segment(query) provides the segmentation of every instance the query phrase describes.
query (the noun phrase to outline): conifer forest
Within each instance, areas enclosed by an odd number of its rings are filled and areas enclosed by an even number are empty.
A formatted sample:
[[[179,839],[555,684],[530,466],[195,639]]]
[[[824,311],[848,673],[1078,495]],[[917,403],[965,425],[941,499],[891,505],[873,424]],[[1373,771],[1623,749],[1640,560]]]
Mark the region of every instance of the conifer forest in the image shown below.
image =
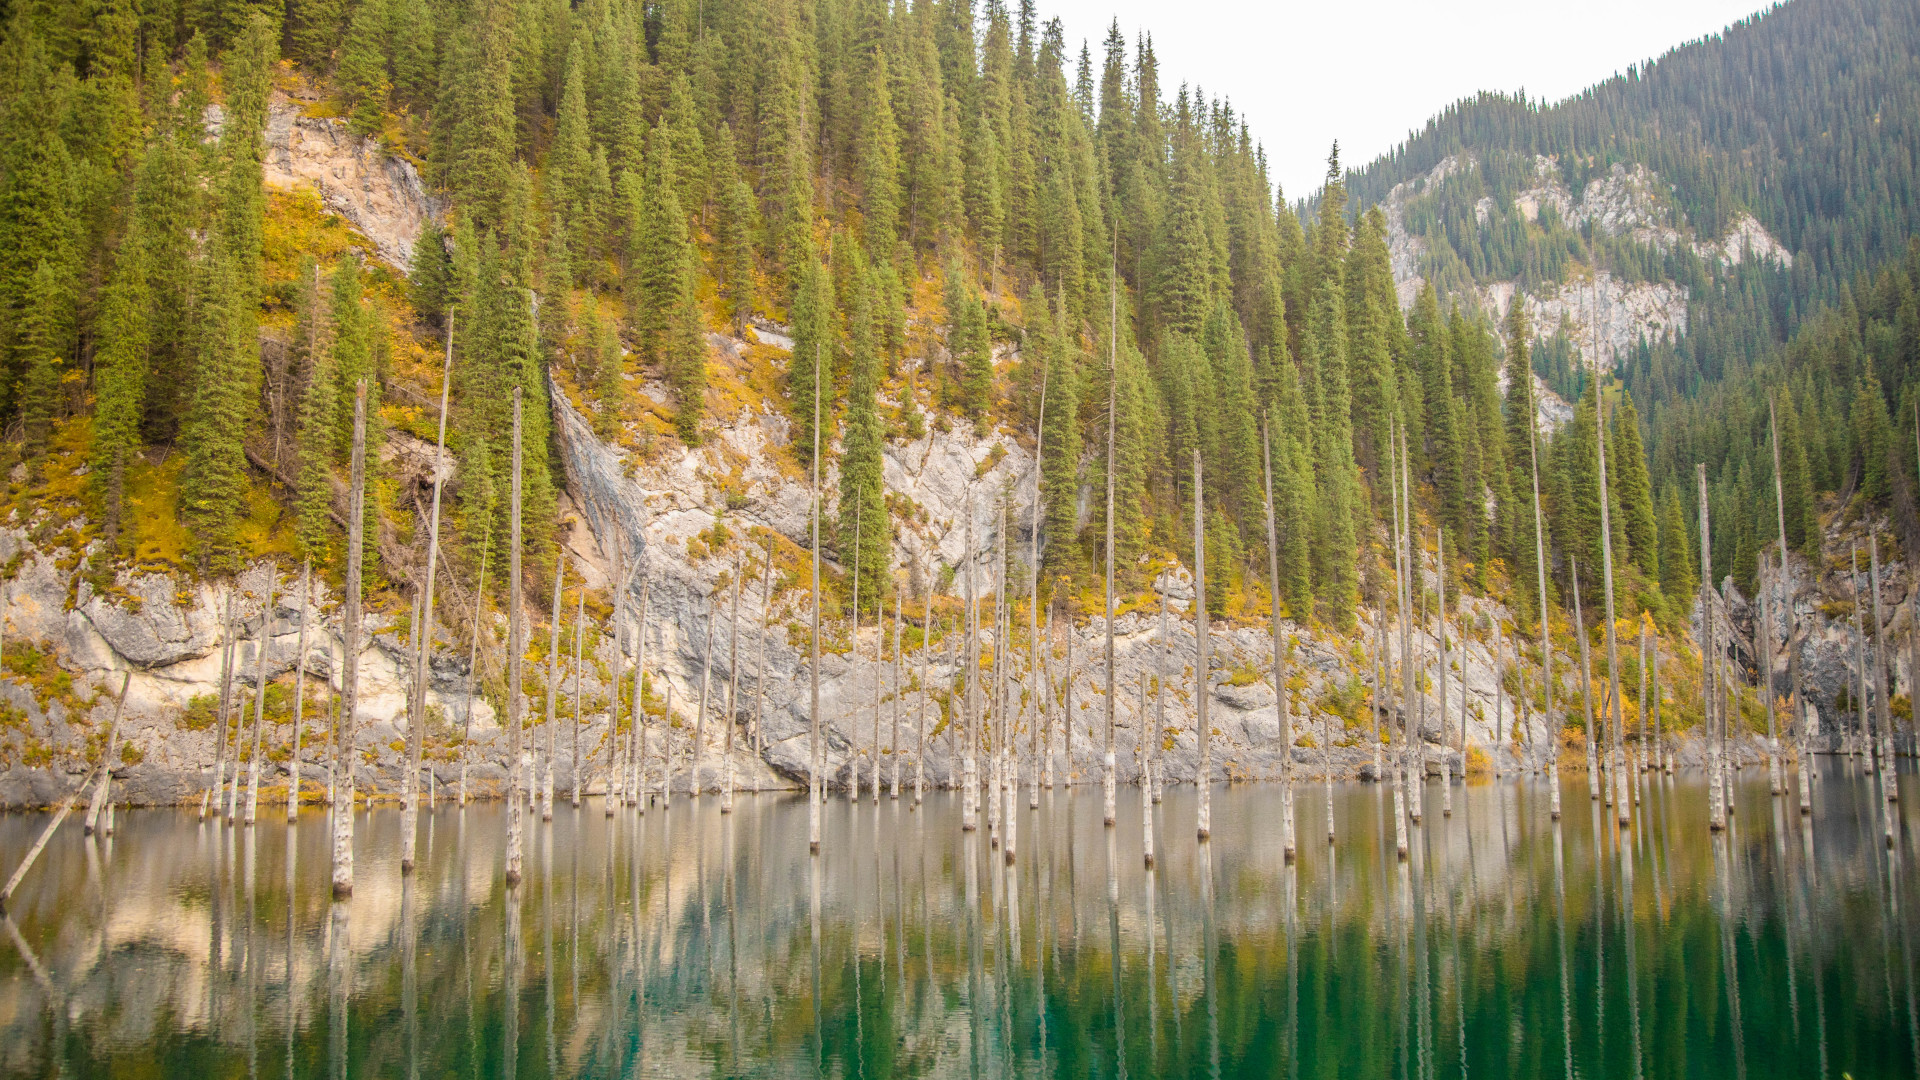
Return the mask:
[[[1081,40],[1034,0],[0,0],[0,876],[0,1077],[125,1071],[397,1075],[944,1075],[1309,1074],[1892,1075],[1920,1069],[1916,800],[1920,554],[1920,7],[1897,0],[1786,0],[1555,102],[1506,91],[1409,105],[1407,138],[1371,161],[1329,145],[1317,188],[1283,191],[1251,115],[1157,56],[1150,24]]]

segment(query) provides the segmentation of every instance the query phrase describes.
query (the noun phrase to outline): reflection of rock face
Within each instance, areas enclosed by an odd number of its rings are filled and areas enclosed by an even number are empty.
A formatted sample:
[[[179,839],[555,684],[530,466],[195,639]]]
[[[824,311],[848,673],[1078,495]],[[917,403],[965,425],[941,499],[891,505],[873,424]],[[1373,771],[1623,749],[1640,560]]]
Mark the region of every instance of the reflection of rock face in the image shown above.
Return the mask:
[[[410,264],[413,245],[428,217],[438,217],[437,203],[426,191],[415,166],[404,159],[386,154],[375,141],[354,135],[342,120],[302,116],[299,104],[276,97],[270,108],[265,134],[265,183],[274,188],[308,186],[317,190],[324,208],[338,214],[373,243],[381,258],[403,272]]]

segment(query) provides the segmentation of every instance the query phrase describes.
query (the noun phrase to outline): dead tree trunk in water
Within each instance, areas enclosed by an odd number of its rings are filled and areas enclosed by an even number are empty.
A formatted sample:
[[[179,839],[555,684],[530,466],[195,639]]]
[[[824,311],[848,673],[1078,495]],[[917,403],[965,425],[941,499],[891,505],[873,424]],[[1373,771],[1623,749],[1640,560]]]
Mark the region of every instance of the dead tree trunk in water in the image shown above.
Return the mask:
[[[344,662],[342,668],[341,718],[336,724],[337,753],[344,770],[339,779],[334,814],[332,888],[335,899],[350,897],[353,891],[353,817],[355,797],[354,734],[358,695],[358,663],[361,640],[364,507],[366,476],[365,451],[367,385],[363,379],[356,386],[350,481],[348,540],[346,557],[343,629]]]

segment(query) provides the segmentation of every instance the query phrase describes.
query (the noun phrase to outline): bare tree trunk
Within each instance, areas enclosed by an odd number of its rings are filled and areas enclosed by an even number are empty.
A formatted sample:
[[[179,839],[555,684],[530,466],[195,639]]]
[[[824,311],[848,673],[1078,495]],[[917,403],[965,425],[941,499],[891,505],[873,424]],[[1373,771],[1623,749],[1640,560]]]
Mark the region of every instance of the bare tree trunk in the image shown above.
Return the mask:
[[[1443,817],[1450,818],[1452,813],[1451,780],[1451,715],[1448,704],[1449,685],[1448,642],[1446,613],[1447,607],[1447,587],[1444,556],[1444,528],[1436,528],[1437,577],[1436,602],[1438,673],[1437,689],[1439,698],[1442,753],[1441,757],[1442,803]],[[1462,714],[1461,720],[1463,727],[1465,718]]]
[[[515,387],[513,404],[512,470],[510,516],[510,566],[508,706],[510,733],[510,765],[506,882],[510,889],[520,882],[522,874],[524,825],[523,768],[521,741],[525,703],[522,672],[526,641],[523,610],[522,537],[523,401],[521,387]]]
[[[221,686],[216,727],[216,768],[210,787],[204,792],[200,813],[201,821],[207,817],[210,803],[217,798],[224,788],[228,720],[234,641],[234,586],[230,581],[226,588],[226,609],[222,627],[222,645]],[[216,801],[212,808],[217,820],[219,809]]]
[[[583,573],[581,586],[576,595],[577,603],[575,637],[574,678],[574,702],[570,748],[571,764],[570,791],[572,807],[577,811],[581,806],[582,780],[579,737],[582,719],[583,698],[582,689],[584,669],[584,612],[585,584]]]
[[[820,379],[814,378],[814,402],[811,493],[812,599],[811,626],[809,792],[809,845],[811,853],[818,854],[821,838],[821,794],[820,773],[823,765],[821,751],[819,676],[820,540],[820,492],[819,463]],[[817,343],[814,372],[819,373],[820,347]]]
[[[1103,616],[1105,624],[1105,695],[1106,743],[1103,773],[1104,822],[1109,828],[1115,824],[1115,664],[1113,622],[1115,614],[1114,524],[1115,504],[1115,470],[1113,466],[1117,409],[1117,342],[1114,331],[1110,328],[1109,407],[1107,421],[1106,462],[1105,561]],[[1110,292],[1118,290],[1110,281]]]
[[[1287,660],[1282,640],[1277,534],[1273,505],[1269,418],[1262,417],[1264,519],[1266,528],[1272,602],[1271,627],[1274,684],[1276,693],[1276,722],[1281,744],[1282,806],[1281,830],[1284,862],[1292,863],[1296,857],[1292,755],[1293,741],[1291,731],[1286,668]]]
[[[1405,431],[1401,428],[1397,447],[1394,498],[1402,663],[1400,713],[1402,742],[1397,762],[1391,765],[1397,860],[1406,861],[1410,854],[1408,824],[1409,802],[1416,796],[1409,788],[1408,766],[1413,736],[1410,730],[1415,690],[1412,648],[1412,598],[1414,586],[1413,559],[1411,544],[1412,511]]]
[[[483,556],[474,596],[474,607],[468,668],[468,691],[464,705],[462,730],[459,804],[464,807],[469,799],[468,770],[471,759],[471,727],[473,699],[478,693],[478,665],[482,606],[485,594],[484,583],[490,552],[490,540],[482,539]]]
[[[1885,646],[1885,622],[1882,616],[1879,579],[1880,573],[1876,536],[1870,531],[1869,538],[1872,608],[1874,628],[1874,651],[1872,666],[1874,686],[1873,697],[1879,728],[1881,783],[1887,805],[1883,818],[1885,827],[1885,843],[1892,848],[1896,839],[1893,806],[1897,801],[1898,772],[1893,755],[1888,679],[1889,672]]]
[[[334,818],[332,889],[335,900],[350,897],[353,891],[353,818],[355,798],[354,730],[358,700],[358,666],[361,643],[363,534],[366,475],[365,453],[367,384],[363,379],[356,385],[355,410],[351,459],[348,536],[345,573],[341,718],[336,724],[337,754],[343,766],[343,774],[338,780]]]
[[[1210,696],[1210,635],[1205,576],[1204,499],[1200,453],[1196,448],[1193,453],[1194,545],[1197,650],[1195,674],[1196,711],[1199,742],[1199,763],[1195,779],[1198,788],[1197,837],[1202,842],[1209,840],[1211,829],[1210,785],[1211,778],[1209,700]]]
[[[292,749],[289,764],[289,781],[286,811],[288,822],[297,820],[300,799],[301,771],[301,749],[304,715],[304,696],[308,642],[308,613],[311,602],[311,559],[303,563],[301,583],[300,618],[297,647]]]
[[[690,787],[691,794],[696,802],[704,790],[700,775],[706,741],[705,730],[708,710],[712,653],[712,642],[714,607],[714,597],[709,596],[705,630],[699,704],[694,726]]]
[[[774,597],[771,588],[771,575],[774,553],[773,539],[770,533],[767,540],[765,560],[763,571],[763,607],[759,638],[759,662],[757,668],[754,725],[754,752],[757,759],[763,757],[765,752],[764,721],[765,690],[768,679],[768,630]]]
[[[901,680],[903,657],[903,615],[902,611],[904,588],[896,587],[896,605],[894,629],[893,670],[893,693],[892,698],[890,748],[891,780],[890,799],[896,801],[900,798],[902,785],[901,768],[900,725],[901,697],[903,690]]]
[[[613,669],[609,684],[608,781],[603,801],[605,816],[611,817],[625,800],[624,781],[632,735],[631,729],[623,742],[619,732],[619,719],[624,672],[624,629],[625,597],[630,583],[626,572],[624,542],[616,535],[614,542],[614,580],[616,584],[612,622]]]
[[[563,550],[556,560],[556,573],[550,618],[550,643],[546,663],[546,699],[545,722],[547,739],[546,758],[543,769],[536,773],[534,799],[540,806],[543,823],[552,821],[553,764],[556,752],[557,726],[556,713],[561,649],[559,621],[563,599],[565,554]]]
[[[413,869],[418,829],[418,782],[421,769],[426,718],[426,700],[435,603],[435,585],[439,555],[439,531],[443,477],[441,457],[444,451],[453,353],[453,312],[448,311],[447,341],[434,461],[433,490],[424,586],[424,608],[420,617],[421,628],[417,638],[408,738],[408,771],[403,789],[402,870],[405,874]]]
[[[1600,801],[1602,794],[1599,778],[1597,746],[1597,725],[1592,700],[1589,637],[1584,620],[1577,559],[1569,558],[1569,576],[1574,598],[1575,629],[1580,653],[1580,684],[1584,724],[1584,740],[1589,794],[1591,801]]]
[[[643,574],[635,644],[636,659],[633,680],[633,694],[632,723],[635,729],[635,741],[632,783],[628,791],[639,812],[643,816],[651,799],[647,784],[647,717],[644,705],[645,663],[648,612],[650,597],[650,578]]]
[[[962,831],[971,832],[977,830],[976,803],[978,791],[978,772],[975,754],[978,740],[978,708],[977,704],[978,664],[978,599],[975,577],[975,556],[973,530],[974,512],[971,487],[969,487],[967,505],[966,542],[967,576],[967,621],[966,654],[964,674],[967,690],[965,739],[962,762]]]
[[[738,624],[742,566],[737,557],[734,568],[733,595],[729,635],[729,684],[727,694],[723,743],[723,768],[721,812],[728,815],[733,811],[734,783],[732,757],[734,731],[737,721],[737,698],[739,682],[738,649]]]
[[[267,651],[271,638],[272,621],[274,616],[277,581],[277,571],[269,565],[267,590],[262,612],[262,623],[256,660],[256,702],[253,744],[249,752],[248,787],[244,823],[250,827],[256,823],[266,695]]]
[[[1618,825],[1627,826],[1632,822],[1631,800],[1624,764],[1624,745],[1621,729],[1621,720],[1624,712],[1620,686],[1609,511],[1604,407],[1598,425],[1600,431],[1596,438],[1601,519],[1601,541],[1603,560],[1603,586],[1611,709],[1607,723],[1612,745],[1611,763]]]
[[[925,589],[923,619],[923,633],[920,660],[921,675],[920,680],[921,690],[918,707],[913,807],[923,803],[925,786],[926,729],[926,703],[931,694],[929,655],[932,643],[933,624],[932,615],[933,582],[930,562],[923,579]]]
[[[1716,833],[1726,828],[1725,790],[1720,779],[1721,765],[1719,741],[1715,737],[1714,715],[1720,708],[1714,683],[1719,667],[1719,653],[1714,625],[1710,531],[1705,464],[1696,464],[1696,472],[1699,506],[1702,582],[1700,599],[1702,615],[1702,660],[1703,686],[1706,702],[1710,830]]]
[[[98,766],[98,778],[84,822],[83,835],[93,835],[103,807],[107,804],[110,790],[112,763],[119,750],[118,730],[126,696],[130,685],[131,669],[123,674],[123,684],[116,701],[102,758]]]

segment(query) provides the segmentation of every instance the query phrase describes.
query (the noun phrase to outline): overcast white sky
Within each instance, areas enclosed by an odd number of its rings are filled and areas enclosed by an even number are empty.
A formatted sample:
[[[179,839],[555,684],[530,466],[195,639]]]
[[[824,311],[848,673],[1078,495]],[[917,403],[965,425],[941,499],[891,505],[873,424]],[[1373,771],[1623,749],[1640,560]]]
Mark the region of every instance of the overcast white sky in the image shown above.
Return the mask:
[[[1289,199],[1302,197],[1320,182],[1331,142],[1339,139],[1345,164],[1360,165],[1391,149],[1449,102],[1487,88],[1556,101],[1688,40],[1708,35],[1761,8],[1759,0],[1613,0],[1609,4],[1488,0],[1375,0],[1356,7],[1341,3],[1276,4],[1227,0],[1039,0],[1040,19],[1062,18],[1072,64],[1083,38],[1092,46],[1097,77],[1107,25],[1116,17],[1130,44],[1143,29],[1153,37],[1167,101],[1182,82],[1201,85],[1209,97],[1228,97],[1266,150]]]

